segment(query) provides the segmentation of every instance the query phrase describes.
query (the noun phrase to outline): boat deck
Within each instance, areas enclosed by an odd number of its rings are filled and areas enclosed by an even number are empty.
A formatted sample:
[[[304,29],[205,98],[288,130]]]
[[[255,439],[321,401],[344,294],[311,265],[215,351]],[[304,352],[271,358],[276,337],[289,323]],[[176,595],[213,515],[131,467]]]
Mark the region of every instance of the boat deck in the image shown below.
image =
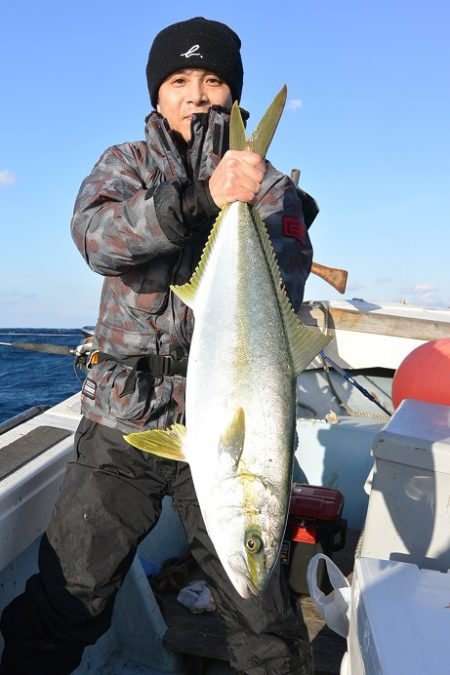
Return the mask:
[[[164,638],[164,644],[170,649],[184,656],[187,675],[209,675],[213,673],[227,674],[233,672],[227,662],[224,627],[219,617],[214,613],[193,614],[176,600],[177,591],[170,587],[162,590],[153,589],[168,628]],[[300,596],[299,601],[307,627],[313,649],[315,668],[315,675],[339,675],[341,661],[346,649],[346,640],[329,629],[315,609],[310,596]],[[355,551],[360,533],[356,530],[347,530],[346,547],[333,555],[333,560],[347,577],[352,574]],[[198,567],[186,572],[186,581],[198,577]]]

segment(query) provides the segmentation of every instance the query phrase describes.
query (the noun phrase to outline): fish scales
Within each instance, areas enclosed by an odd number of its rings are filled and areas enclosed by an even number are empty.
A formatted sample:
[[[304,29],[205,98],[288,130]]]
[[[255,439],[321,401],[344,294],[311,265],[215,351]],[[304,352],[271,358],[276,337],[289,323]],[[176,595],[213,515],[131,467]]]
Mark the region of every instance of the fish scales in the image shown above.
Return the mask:
[[[246,447],[252,442],[256,458],[265,463],[264,450],[269,434],[274,447],[286,444],[292,435],[279,434],[287,425],[281,419],[292,406],[293,398],[292,364],[269,269],[259,243],[259,238],[248,206],[236,202],[227,210],[209,259],[210,265],[204,276],[202,290],[195,302],[196,326],[191,344],[188,376],[189,382],[186,398],[186,418],[193,426],[197,443],[211,442],[222,433],[224,426],[239,407],[244,407],[246,422]],[[207,431],[204,416],[204,409],[208,410]],[[292,430],[292,419],[288,419],[287,424]]]
[[[196,325],[191,347],[189,369],[195,364],[186,399],[186,416],[188,427],[193,428],[190,458],[195,487],[200,500],[206,490],[210,507],[204,515],[208,527],[208,512],[221,513],[220,522],[224,528],[230,516],[230,509],[213,508],[216,494],[220,496],[224,481],[230,480],[229,489],[237,506],[233,515],[241,508],[247,513],[262,513],[264,504],[270,504],[273,491],[283,496],[273,502],[269,517],[275,523],[284,519],[294,444],[295,406],[293,367],[267,260],[261,249],[258,233],[247,204],[233,203],[225,214],[220,233],[211,252],[211,265],[204,277],[202,293],[195,305]],[[240,459],[241,468],[237,473],[232,459],[222,456],[220,437],[239,408],[243,409],[245,421],[245,437]],[[218,260],[224,273],[217,273]],[[239,480],[232,486],[236,474]],[[267,523],[268,529],[272,529],[273,523]]]

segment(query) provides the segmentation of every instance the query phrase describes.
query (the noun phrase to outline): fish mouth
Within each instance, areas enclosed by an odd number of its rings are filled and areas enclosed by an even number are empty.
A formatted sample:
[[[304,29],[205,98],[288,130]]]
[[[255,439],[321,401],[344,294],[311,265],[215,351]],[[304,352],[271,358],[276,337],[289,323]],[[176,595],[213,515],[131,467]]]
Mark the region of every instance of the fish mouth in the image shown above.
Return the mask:
[[[251,577],[244,557],[240,554],[236,554],[229,558],[228,563],[230,568],[233,573],[233,583],[240,596],[245,599],[248,599],[259,594],[261,589],[256,585]]]

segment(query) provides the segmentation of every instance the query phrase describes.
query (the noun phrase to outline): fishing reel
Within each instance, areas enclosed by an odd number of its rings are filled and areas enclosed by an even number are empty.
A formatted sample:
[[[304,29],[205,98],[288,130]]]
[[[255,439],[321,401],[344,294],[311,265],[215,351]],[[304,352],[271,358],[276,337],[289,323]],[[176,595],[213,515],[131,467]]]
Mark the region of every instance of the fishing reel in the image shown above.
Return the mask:
[[[89,336],[82,341],[75,349],[73,353],[75,358],[74,365],[75,368],[80,370],[84,373],[87,373],[89,364],[92,354],[94,350],[92,344],[93,340],[93,336]]]

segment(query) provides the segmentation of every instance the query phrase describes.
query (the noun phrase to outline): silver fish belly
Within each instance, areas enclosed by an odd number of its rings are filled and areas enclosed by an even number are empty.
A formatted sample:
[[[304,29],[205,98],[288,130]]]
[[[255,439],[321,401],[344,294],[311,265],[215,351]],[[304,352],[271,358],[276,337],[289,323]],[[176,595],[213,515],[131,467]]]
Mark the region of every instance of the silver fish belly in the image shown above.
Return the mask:
[[[201,288],[195,300],[195,329],[190,352],[186,397],[186,425],[189,431],[188,452],[195,487],[201,504],[205,505],[203,516],[224,566],[240,570],[239,592],[246,597],[252,592],[260,592],[276,560],[284,529],[294,449],[295,419],[294,370],[272,276],[251,211],[246,204],[233,203],[225,214],[205,271]],[[246,532],[259,539],[258,571],[250,571],[246,546]],[[237,411],[242,411],[244,431],[231,427]]]

